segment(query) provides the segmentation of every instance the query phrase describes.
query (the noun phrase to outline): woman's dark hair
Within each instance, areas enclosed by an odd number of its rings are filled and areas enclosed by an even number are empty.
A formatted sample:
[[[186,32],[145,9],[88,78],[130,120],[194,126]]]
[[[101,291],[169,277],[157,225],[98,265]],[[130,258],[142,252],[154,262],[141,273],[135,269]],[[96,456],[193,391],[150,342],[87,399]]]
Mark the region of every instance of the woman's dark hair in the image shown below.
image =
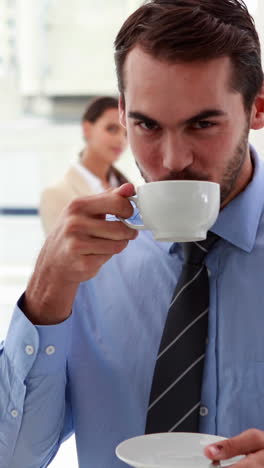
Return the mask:
[[[98,97],[92,100],[88,105],[82,117],[82,122],[87,121],[91,122],[92,123],[96,122],[98,118],[100,118],[105,111],[109,109],[118,109],[118,99],[114,97],[108,96],[101,96],[103,97]]]
[[[200,61],[205,61],[226,56],[230,57],[233,67],[233,71],[230,84],[232,89],[241,93],[243,97],[245,109],[250,109],[256,96],[259,92],[263,83],[263,73],[261,65],[261,55],[259,39],[254,23],[243,0],[150,0],[134,12],[124,23],[115,40],[115,58],[119,90],[123,96],[125,87],[124,65],[127,55],[135,46],[139,46],[147,53],[153,57],[170,63]]]

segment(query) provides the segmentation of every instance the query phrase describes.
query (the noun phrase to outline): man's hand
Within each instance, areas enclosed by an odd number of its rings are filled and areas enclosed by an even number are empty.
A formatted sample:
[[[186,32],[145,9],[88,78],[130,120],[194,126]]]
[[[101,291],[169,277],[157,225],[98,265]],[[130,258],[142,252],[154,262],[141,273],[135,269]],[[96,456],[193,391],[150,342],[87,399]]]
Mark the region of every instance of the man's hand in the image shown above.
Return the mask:
[[[240,461],[232,465],[232,468],[259,468],[264,467],[264,432],[256,429],[250,429],[232,438],[215,443],[210,445],[205,448],[205,455],[210,459],[214,461],[219,461],[224,460],[241,455],[245,455],[247,456]]]
[[[106,221],[105,214],[112,214],[126,219],[132,215],[133,209],[127,198],[135,192],[132,184],[126,184],[118,188],[93,196],[76,199],[65,208],[59,218],[55,228],[48,237],[40,253],[35,270],[25,294],[23,310],[33,323],[45,325],[58,323],[64,320],[70,315],[72,305],[79,283],[90,279],[96,275],[101,266],[115,254],[120,253],[128,244],[129,240],[135,239],[137,231],[131,229],[121,222],[115,221]]]

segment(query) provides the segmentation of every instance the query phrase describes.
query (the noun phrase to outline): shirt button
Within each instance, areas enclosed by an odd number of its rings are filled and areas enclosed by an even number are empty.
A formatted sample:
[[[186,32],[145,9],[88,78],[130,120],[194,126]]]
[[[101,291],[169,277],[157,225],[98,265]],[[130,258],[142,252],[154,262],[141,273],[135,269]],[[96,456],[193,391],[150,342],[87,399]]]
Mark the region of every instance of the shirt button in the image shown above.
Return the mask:
[[[204,416],[203,417],[208,415],[208,411],[209,412],[207,407],[205,406],[201,406],[200,409],[200,416]]]
[[[25,348],[25,351],[27,355],[31,355],[34,354],[34,350],[35,351],[33,346],[29,345],[28,344]]]
[[[11,411],[11,414],[14,419],[15,418],[18,416],[18,411],[14,409]]]
[[[55,353],[55,347],[51,345],[49,346],[47,346],[45,350],[45,351],[47,355],[51,355]]]

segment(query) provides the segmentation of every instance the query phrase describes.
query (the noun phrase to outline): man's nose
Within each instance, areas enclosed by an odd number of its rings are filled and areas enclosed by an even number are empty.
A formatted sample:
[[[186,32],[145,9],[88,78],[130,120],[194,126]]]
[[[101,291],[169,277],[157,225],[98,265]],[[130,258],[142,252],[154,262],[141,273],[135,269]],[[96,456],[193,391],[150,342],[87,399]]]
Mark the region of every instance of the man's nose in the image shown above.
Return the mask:
[[[183,135],[172,133],[168,133],[164,136],[163,145],[162,143],[163,164],[164,168],[174,172],[180,172],[190,166],[193,162],[193,152],[191,147],[188,143]]]

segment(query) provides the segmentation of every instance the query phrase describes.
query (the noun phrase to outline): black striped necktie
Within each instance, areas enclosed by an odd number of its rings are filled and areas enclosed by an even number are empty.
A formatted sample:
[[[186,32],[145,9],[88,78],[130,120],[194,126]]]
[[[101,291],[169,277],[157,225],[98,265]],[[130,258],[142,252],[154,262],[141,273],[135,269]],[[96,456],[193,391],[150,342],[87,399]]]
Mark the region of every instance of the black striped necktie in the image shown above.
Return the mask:
[[[209,232],[206,240],[182,244],[184,253],[184,262],[180,276],[170,304],[158,354],[153,378],[146,424],[146,433],[169,432],[177,431],[186,432],[199,432],[199,416],[202,379],[208,324],[209,290],[208,272],[203,262],[207,253],[219,237],[215,234]]]

